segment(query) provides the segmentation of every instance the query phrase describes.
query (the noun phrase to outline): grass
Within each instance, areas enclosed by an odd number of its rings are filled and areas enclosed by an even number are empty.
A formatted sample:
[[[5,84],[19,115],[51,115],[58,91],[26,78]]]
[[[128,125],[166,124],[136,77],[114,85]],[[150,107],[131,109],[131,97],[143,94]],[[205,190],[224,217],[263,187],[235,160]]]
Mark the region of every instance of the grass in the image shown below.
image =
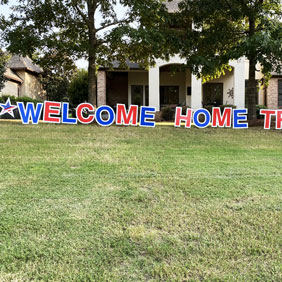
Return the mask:
[[[0,123],[1,168],[0,177],[0,281],[282,281],[282,131],[265,131],[261,129],[250,129],[246,131],[238,131],[230,129],[176,129],[172,127],[159,127],[154,129],[84,126],[42,125],[34,126]]]

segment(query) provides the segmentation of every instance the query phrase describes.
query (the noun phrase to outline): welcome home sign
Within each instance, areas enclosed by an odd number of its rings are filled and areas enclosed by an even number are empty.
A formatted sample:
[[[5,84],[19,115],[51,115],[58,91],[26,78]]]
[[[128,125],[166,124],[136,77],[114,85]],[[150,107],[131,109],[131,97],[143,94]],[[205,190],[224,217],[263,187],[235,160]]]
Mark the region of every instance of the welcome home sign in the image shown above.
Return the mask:
[[[57,124],[90,124],[94,122],[103,127],[107,127],[114,124],[128,126],[155,127],[155,121],[156,107],[150,107],[131,105],[128,110],[124,104],[117,104],[116,111],[111,107],[106,105],[95,108],[91,103],[82,103],[76,109],[76,118],[69,118],[69,103],[61,102],[46,101],[43,103],[38,103],[35,108],[34,103],[27,103],[26,105],[22,102],[17,102],[17,105],[11,105],[9,97],[5,104],[0,104],[1,109],[0,116],[8,114],[14,118],[14,110],[18,109],[21,118],[22,124],[38,124],[41,116],[43,116],[43,122]],[[221,108],[215,107],[212,110],[212,115],[207,109],[200,109],[196,110],[188,109],[184,115],[181,107],[176,108],[174,127],[180,127],[191,128],[192,124],[198,128],[205,128],[211,125],[213,128],[225,128],[244,129],[248,128],[247,115],[249,110],[245,109],[239,109],[225,108],[222,113]],[[270,129],[272,116],[276,117],[276,129],[282,129],[282,110],[261,110],[260,113],[264,118],[264,129]]]

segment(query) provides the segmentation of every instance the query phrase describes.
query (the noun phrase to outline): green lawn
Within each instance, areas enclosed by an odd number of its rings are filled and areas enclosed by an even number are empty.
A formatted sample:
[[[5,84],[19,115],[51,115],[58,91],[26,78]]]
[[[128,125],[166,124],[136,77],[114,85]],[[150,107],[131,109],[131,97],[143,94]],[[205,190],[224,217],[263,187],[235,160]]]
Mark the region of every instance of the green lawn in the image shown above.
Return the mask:
[[[172,127],[158,127],[154,129],[83,126],[44,125],[26,126],[1,122],[0,127],[1,170],[0,193],[0,281],[208,281],[282,281],[282,132],[257,129],[242,130],[222,129],[176,129]]]

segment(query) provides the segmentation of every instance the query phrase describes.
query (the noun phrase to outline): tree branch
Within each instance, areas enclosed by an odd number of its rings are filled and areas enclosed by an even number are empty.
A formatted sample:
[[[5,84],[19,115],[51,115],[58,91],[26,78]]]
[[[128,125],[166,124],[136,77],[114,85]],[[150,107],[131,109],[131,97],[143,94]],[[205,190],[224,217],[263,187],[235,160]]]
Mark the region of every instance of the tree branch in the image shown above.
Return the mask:
[[[99,32],[103,30],[112,26],[124,23],[128,23],[131,21],[128,19],[122,19],[124,20],[116,21],[115,21],[111,23],[104,25],[97,29],[96,28],[96,32]]]
[[[78,3],[73,3],[73,6],[74,8],[82,18],[87,25],[88,27],[89,25],[89,21],[87,17],[80,9],[77,4]]]

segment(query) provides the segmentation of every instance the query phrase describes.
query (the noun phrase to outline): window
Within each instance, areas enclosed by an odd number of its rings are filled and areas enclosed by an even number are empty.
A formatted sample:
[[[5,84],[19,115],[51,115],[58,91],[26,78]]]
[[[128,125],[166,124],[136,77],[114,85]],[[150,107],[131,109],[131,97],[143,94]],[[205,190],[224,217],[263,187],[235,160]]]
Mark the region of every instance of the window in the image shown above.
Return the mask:
[[[207,83],[205,84],[204,84],[203,103],[204,106],[211,105],[215,106],[219,106],[223,104],[223,83]]]
[[[132,85],[131,90],[131,104],[134,105],[143,106],[143,86],[141,85],[135,86],[137,85]]]
[[[161,86],[160,89],[160,102],[161,106],[164,105],[178,105],[179,103],[179,87],[177,86]]]
[[[278,106],[281,107],[282,107],[282,80],[278,80]]]
[[[149,87],[147,86],[145,86],[145,106],[149,106]]]

